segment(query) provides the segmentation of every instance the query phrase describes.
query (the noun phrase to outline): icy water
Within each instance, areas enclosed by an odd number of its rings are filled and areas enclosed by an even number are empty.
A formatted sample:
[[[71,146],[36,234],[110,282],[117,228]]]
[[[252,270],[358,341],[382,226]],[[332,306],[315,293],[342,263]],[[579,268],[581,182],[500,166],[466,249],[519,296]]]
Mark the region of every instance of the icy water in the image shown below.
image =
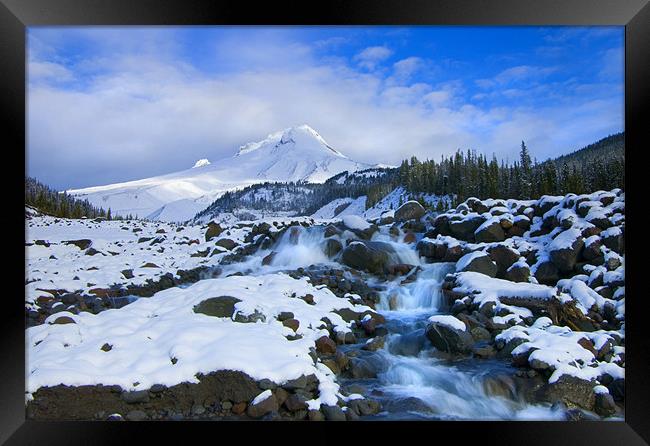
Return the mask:
[[[426,319],[435,314],[446,314],[442,310],[441,286],[446,274],[454,271],[454,263],[425,264],[421,262],[414,245],[396,242],[386,231],[375,233],[372,239],[391,244],[394,250],[392,262],[421,266],[414,281],[404,285],[400,283],[403,278],[382,285],[386,287],[376,308],[386,319],[387,337],[384,348],[373,353],[360,351],[360,358],[371,360],[381,371],[372,379],[340,379],[341,384],[359,386],[363,395],[379,400],[384,410],[377,415],[362,418],[372,420],[513,420],[518,419],[551,420],[564,418],[561,412],[551,410],[550,405],[531,405],[519,398],[513,385],[498,384],[495,392],[495,377],[512,375],[515,371],[507,361],[466,358],[454,361],[440,358],[425,336]],[[237,271],[247,274],[256,274],[291,269],[318,264],[338,265],[323,254],[324,228],[318,227],[298,227],[285,233],[271,249],[262,251],[244,261],[225,268],[224,275]],[[361,345],[339,345],[341,351],[360,350]],[[273,260],[262,265],[262,259],[273,252]]]
[[[455,361],[438,358],[434,349],[425,336],[426,319],[434,314],[442,314],[441,284],[446,274],[454,271],[454,263],[421,264],[423,269],[413,283],[402,285],[395,282],[383,292],[377,310],[386,317],[389,334],[384,348],[378,351],[385,368],[375,379],[356,381],[383,403],[384,411],[372,418],[377,420],[432,419],[502,420],[515,419],[561,419],[563,415],[550,409],[550,405],[529,405],[516,395],[516,389],[500,386],[500,396],[488,391],[494,377],[513,374],[514,370],[506,361],[467,358]],[[393,298],[393,311],[389,310],[389,301]]]

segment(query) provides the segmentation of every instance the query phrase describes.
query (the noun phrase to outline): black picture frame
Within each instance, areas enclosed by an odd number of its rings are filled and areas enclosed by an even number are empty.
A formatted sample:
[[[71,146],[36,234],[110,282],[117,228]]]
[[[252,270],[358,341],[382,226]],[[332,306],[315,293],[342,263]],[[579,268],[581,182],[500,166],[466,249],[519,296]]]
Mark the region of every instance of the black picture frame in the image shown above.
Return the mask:
[[[650,78],[650,7],[647,0],[450,0],[446,1],[424,0],[338,0],[293,3],[265,2],[254,5],[236,1],[106,0],[0,0],[0,48],[1,120],[4,125],[4,160],[25,150],[25,53],[26,27],[41,25],[139,25],[246,24],[311,25],[315,24],[476,25],[625,25],[625,57],[626,63],[625,99],[627,226],[627,256],[633,256],[627,267],[627,305],[625,422],[423,422],[349,423],[253,423],[163,423],[41,422],[25,420],[24,381],[25,354],[23,306],[17,297],[23,286],[18,279],[26,273],[18,260],[24,248],[20,227],[24,229],[23,210],[19,192],[23,179],[19,168],[25,157],[15,156],[15,161],[6,161],[3,178],[11,203],[9,211],[4,213],[6,224],[18,233],[4,241],[5,257],[11,260],[3,270],[11,291],[3,293],[0,344],[0,443],[15,444],[97,444],[134,443],[151,439],[152,431],[166,440],[188,441],[187,436],[201,434],[209,441],[225,441],[224,432],[229,431],[246,443],[256,438],[326,443],[383,441],[391,436],[411,442],[438,442],[443,434],[477,444],[612,445],[640,445],[650,443],[650,355],[649,338],[643,334],[648,322],[644,319],[642,266],[643,260],[643,236],[644,188],[639,172],[644,148],[648,147],[647,126],[643,119],[650,95],[647,82]]]

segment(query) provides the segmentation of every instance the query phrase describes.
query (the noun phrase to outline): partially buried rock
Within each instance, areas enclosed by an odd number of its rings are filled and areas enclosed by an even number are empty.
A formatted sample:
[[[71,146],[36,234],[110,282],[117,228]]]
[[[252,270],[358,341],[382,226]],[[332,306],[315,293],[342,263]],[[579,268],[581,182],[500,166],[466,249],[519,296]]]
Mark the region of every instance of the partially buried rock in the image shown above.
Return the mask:
[[[208,223],[208,228],[206,232],[205,237],[206,241],[209,241],[216,237],[218,237],[223,231],[223,230],[219,224],[213,222],[209,222],[211,223]]]
[[[315,341],[316,348],[319,353],[326,354],[334,354],[337,349],[336,343],[331,339],[327,336],[323,336]]]
[[[231,296],[221,296],[217,297],[209,298],[201,302],[193,308],[194,312],[216,317],[232,317],[235,309],[235,304],[242,301],[241,300]]]
[[[214,245],[222,247],[228,250],[230,250],[234,249],[237,245],[234,241],[228,238],[220,238]]]

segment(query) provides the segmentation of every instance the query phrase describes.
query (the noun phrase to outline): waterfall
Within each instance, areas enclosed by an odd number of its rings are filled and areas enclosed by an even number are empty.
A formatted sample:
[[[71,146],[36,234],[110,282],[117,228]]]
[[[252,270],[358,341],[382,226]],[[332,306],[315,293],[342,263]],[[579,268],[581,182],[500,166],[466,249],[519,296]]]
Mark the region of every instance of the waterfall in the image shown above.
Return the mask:
[[[408,284],[403,285],[397,281],[392,282],[390,286],[381,294],[379,303],[377,309],[384,311],[407,310],[428,310],[429,313],[437,311],[442,307],[442,302],[441,285],[447,273],[454,272],[454,263],[434,263],[422,265],[422,270],[418,275],[415,281]]]

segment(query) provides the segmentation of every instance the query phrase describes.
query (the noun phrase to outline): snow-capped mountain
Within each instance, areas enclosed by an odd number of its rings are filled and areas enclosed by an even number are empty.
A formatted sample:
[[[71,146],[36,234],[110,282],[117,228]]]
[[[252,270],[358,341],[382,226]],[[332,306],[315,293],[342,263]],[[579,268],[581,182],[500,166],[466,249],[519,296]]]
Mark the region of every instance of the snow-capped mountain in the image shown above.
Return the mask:
[[[354,171],[367,168],[372,166],[351,160],[328,144],[317,132],[307,125],[301,125],[271,134],[261,141],[242,145],[234,156],[213,162],[204,159],[198,160],[192,168],[175,173],[134,181],[67,191],[70,194],[87,199],[93,204],[110,210],[116,215],[134,215],[155,220],[174,221],[183,221],[191,218],[228,190],[234,190],[256,183],[268,181],[303,181],[321,183],[331,177],[344,171]]]

